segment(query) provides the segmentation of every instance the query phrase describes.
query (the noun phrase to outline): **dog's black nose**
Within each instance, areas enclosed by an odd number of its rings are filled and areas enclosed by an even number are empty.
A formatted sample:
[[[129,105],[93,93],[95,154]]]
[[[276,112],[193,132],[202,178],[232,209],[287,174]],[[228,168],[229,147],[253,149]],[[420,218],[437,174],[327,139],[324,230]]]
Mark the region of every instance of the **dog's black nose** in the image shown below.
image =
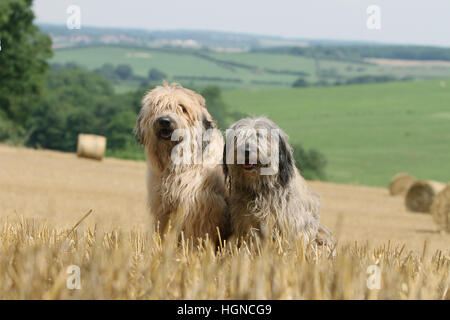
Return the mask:
[[[166,128],[170,127],[171,123],[171,119],[168,117],[162,117],[158,119],[158,124],[159,122],[160,127],[165,128]]]

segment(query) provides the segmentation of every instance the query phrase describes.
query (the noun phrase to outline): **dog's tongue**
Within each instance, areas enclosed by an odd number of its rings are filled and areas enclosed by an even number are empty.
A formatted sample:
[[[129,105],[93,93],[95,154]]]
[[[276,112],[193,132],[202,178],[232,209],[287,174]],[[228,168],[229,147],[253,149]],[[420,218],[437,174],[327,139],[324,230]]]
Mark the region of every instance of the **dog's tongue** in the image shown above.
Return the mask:
[[[245,168],[250,168],[254,165],[250,164],[245,164],[245,163],[241,165]]]

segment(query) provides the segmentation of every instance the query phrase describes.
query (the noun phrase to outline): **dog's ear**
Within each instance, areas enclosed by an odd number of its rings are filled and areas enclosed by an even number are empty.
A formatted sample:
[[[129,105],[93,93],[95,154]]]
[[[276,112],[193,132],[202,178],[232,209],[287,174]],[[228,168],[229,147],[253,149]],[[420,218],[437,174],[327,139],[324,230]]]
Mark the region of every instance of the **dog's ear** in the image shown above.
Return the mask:
[[[228,172],[228,167],[226,163],[226,159],[227,147],[226,143],[224,144],[223,153],[222,164],[223,172],[225,177],[225,181],[229,180],[228,179],[229,171]]]
[[[145,136],[143,130],[143,114],[142,109],[138,116],[134,130],[134,134],[138,137],[139,142],[141,145],[145,145]]]
[[[279,135],[279,175],[280,183],[283,187],[287,185],[294,174],[294,169],[293,158],[292,153],[283,136]]]

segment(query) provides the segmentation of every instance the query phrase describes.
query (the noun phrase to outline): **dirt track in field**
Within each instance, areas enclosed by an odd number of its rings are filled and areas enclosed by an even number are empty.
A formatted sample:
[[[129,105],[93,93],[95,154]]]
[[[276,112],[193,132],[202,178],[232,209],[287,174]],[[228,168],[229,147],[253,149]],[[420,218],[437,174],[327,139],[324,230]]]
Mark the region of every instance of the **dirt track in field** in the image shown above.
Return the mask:
[[[96,223],[99,229],[108,229],[116,225],[125,230],[136,227],[141,228],[148,224],[148,215],[146,210],[145,163],[107,158],[102,162],[77,158],[75,154],[17,148],[0,145],[0,219],[14,219],[21,216],[47,220],[50,225],[66,228],[70,228],[91,208],[94,212],[82,225],[89,225]],[[389,197],[387,189],[362,186],[343,185],[320,182],[309,183],[322,196],[322,222],[331,229],[340,243],[367,241],[371,244],[387,243],[390,239],[392,245],[401,245],[405,242],[408,249],[422,251],[425,240],[430,252],[439,249],[448,251],[450,247],[450,235],[437,232],[431,217],[427,214],[409,213],[404,207],[402,197]]]

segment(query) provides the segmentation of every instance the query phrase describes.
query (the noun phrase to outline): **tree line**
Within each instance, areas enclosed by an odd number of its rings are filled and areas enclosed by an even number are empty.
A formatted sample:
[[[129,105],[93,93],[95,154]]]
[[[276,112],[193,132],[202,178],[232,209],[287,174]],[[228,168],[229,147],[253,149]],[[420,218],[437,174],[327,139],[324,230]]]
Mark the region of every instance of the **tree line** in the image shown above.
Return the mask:
[[[437,47],[425,46],[401,45],[334,45],[332,46],[314,45],[309,47],[282,47],[258,49],[254,49],[253,52],[261,52],[285,54],[300,56],[324,60],[332,60],[354,62],[364,62],[365,58],[403,59],[412,60],[439,60],[450,61],[450,49]]]

